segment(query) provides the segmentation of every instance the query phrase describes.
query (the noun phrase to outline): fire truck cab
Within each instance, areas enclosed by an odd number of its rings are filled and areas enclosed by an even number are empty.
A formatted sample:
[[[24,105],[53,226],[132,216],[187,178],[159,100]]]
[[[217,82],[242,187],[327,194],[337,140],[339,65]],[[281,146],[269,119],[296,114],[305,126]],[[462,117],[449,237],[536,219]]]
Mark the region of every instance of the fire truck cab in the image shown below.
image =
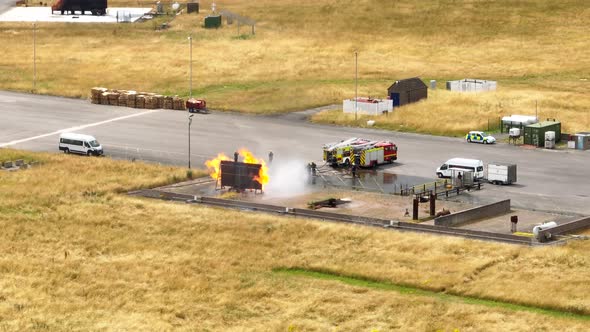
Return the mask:
[[[375,167],[381,164],[388,163],[393,163],[393,161],[397,160],[397,146],[393,143],[389,141],[381,141],[371,145],[355,151],[354,159],[357,166],[362,167]]]

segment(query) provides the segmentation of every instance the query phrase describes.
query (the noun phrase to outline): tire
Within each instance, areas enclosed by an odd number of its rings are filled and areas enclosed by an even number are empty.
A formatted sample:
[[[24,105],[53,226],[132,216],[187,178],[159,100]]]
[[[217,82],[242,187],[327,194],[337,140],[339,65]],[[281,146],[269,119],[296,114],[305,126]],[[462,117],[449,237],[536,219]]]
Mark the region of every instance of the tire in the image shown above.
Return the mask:
[[[443,178],[443,174],[441,173],[437,173],[438,178]]]
[[[348,167],[350,166],[350,159],[346,159],[344,163],[345,166]]]
[[[467,141],[469,143],[471,143],[472,142],[470,138],[468,138]]]
[[[485,140],[482,142],[487,145],[489,143],[487,142],[489,141]]]
[[[93,155],[94,154],[90,151],[87,151],[87,156],[89,156],[89,157]]]
[[[68,148],[65,148],[64,151],[65,154],[69,154],[70,152]]]

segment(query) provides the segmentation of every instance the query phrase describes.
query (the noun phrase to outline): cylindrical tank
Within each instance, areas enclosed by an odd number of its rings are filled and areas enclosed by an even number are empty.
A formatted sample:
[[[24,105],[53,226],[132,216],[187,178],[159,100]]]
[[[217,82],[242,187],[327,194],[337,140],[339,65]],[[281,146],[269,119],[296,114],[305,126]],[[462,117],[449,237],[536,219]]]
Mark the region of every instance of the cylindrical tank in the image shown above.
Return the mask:
[[[536,237],[534,238],[538,238],[539,232],[540,231],[556,227],[557,225],[557,223],[553,221],[549,221],[551,222],[547,222],[540,225],[534,226],[533,231],[533,235]]]
[[[521,132],[520,128],[510,128],[509,131],[509,136],[514,137],[519,137],[521,136]]]
[[[545,133],[545,140],[548,141],[555,141],[555,132],[553,131],[548,131],[546,132]]]

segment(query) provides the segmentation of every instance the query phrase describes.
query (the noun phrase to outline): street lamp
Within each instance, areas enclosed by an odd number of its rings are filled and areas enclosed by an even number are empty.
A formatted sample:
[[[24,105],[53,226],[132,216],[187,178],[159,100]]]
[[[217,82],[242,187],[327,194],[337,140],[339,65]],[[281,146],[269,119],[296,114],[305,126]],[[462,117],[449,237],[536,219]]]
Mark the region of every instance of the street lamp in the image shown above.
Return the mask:
[[[190,130],[192,122],[192,118],[194,115],[195,114],[191,114],[188,118],[189,119],[188,128],[188,168],[191,169],[191,132]]]
[[[357,112],[358,108],[357,104],[358,98],[358,52],[355,51],[355,94],[355,121],[357,121]]]
[[[190,36],[188,37],[189,43],[189,60],[190,58],[189,65],[189,97],[192,98],[192,36]]]
[[[33,71],[34,69],[33,78],[33,93],[35,92],[36,88],[36,22],[33,22]]]

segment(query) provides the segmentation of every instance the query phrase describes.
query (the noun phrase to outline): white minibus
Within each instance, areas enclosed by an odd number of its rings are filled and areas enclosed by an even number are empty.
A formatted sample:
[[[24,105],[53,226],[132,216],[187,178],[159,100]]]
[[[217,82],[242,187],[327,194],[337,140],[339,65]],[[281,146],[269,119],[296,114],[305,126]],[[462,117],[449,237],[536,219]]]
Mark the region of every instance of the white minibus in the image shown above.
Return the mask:
[[[103,148],[93,136],[80,134],[70,133],[64,133],[60,135],[59,146],[59,150],[65,153],[75,153],[98,156],[103,154]]]
[[[451,169],[463,169],[468,171],[472,171],[474,179],[484,179],[484,166],[483,161],[474,159],[457,158],[453,158],[445,162],[444,164],[437,168],[436,173],[439,178],[447,177],[451,177],[452,173]]]

